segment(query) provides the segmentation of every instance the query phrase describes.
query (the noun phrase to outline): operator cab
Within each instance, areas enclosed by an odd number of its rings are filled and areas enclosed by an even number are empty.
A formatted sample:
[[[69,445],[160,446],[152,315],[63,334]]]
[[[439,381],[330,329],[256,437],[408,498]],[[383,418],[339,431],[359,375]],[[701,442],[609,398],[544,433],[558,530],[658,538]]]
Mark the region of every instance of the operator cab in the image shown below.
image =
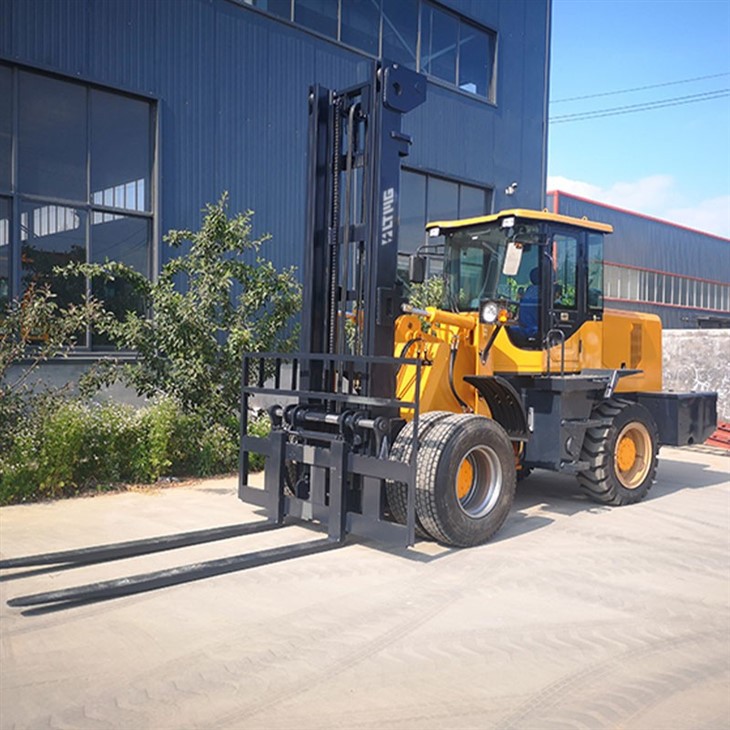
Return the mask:
[[[427,228],[431,237],[444,236],[444,309],[457,312],[479,312],[481,322],[504,324],[512,343],[526,349],[541,349],[549,332],[559,331],[566,340],[584,321],[601,319],[603,312],[603,235],[613,231],[610,225],[539,211],[516,209],[478,218],[429,223]]]

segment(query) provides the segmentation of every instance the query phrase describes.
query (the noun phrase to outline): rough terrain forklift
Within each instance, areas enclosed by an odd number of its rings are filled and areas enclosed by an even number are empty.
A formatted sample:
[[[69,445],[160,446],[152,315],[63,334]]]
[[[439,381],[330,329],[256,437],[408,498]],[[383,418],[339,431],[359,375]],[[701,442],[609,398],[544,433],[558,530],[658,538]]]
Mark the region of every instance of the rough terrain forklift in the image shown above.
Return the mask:
[[[574,474],[590,499],[620,506],[642,500],[655,477],[659,445],[700,443],[715,429],[716,394],[662,393],[661,321],[656,316],[603,308],[603,236],[613,231],[609,225],[542,212],[518,209],[466,220],[432,222],[427,227],[433,244],[422,249],[442,255],[445,295],[441,305],[418,310],[404,303],[406,286],[398,270],[398,158],[407,153],[407,142],[399,131],[399,116],[423,101],[424,79],[415,73],[394,66],[378,69],[375,84],[341,93],[312,91],[311,172],[303,352],[294,360],[291,387],[281,390],[283,355],[253,355],[246,361],[243,413],[251,396],[272,395],[280,400],[269,408],[274,430],[267,443],[245,436],[240,497],[270,507],[277,520],[289,515],[327,521],[331,538],[340,540],[347,531],[412,542],[416,534],[458,547],[483,543],[501,527],[510,510],[517,480],[536,467]],[[247,486],[246,449],[267,454],[265,493]],[[427,255],[410,256],[406,280],[423,282]],[[275,388],[265,386],[271,370],[273,356]],[[260,376],[253,384],[252,367]]]
[[[241,411],[242,418],[239,498],[263,508],[266,520],[128,542],[1,560],[0,569],[63,565],[67,567],[120,559],[283,527],[289,517],[325,524],[328,535],[306,542],[73,588],[13,598],[8,603],[37,613],[159,588],[332,549],[350,533],[392,544],[412,545],[417,535],[462,548],[481,543],[493,536],[509,515],[517,479],[537,467],[572,473],[590,497],[605,504],[626,505],[644,498],[655,475],[658,445],[701,442],[715,429],[716,394],[661,392],[661,325],[657,317],[603,308],[602,241],[610,226],[543,212],[514,210],[467,220],[429,223],[432,244],[409,258],[406,275],[398,267],[398,218],[400,161],[408,152],[410,139],[400,131],[401,117],[425,101],[426,78],[396,65],[376,65],[371,81],[340,92],[314,86],[310,91],[309,172],[301,353],[248,353],[243,360]],[[427,252],[442,254],[445,296],[440,306],[417,310],[405,303],[408,283],[423,280]],[[266,439],[248,435],[248,412],[253,405],[267,407],[273,428]],[[249,480],[249,451],[266,456],[263,487]]]

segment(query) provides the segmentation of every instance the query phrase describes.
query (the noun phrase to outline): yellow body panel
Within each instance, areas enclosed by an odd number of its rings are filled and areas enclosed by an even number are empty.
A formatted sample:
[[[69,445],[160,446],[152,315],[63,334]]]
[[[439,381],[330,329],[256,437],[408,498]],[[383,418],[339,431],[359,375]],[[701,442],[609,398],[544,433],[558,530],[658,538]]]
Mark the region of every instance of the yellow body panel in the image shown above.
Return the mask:
[[[617,392],[662,391],[662,327],[660,317],[651,314],[607,309],[604,313],[601,339],[602,343],[601,357],[604,368],[619,369],[623,367],[643,370],[642,374],[623,378],[618,382]]]
[[[422,412],[445,410],[459,413],[465,410],[454,396],[449,383],[449,370],[452,346],[457,348],[454,366],[454,387],[469,411],[487,415],[489,411],[474,388],[462,379],[467,375],[518,374],[536,374],[559,373],[561,369],[561,347],[555,346],[550,351],[521,349],[513,344],[504,327],[498,332],[485,363],[481,362],[480,354],[493,331],[494,325],[478,324],[477,313],[461,313],[456,320],[451,313],[429,310],[429,324],[416,315],[404,315],[397,320],[395,336],[395,355],[420,359],[424,364],[421,370],[420,406]],[[566,374],[599,369],[639,369],[641,373],[620,379],[615,392],[661,391],[662,385],[661,321],[654,315],[616,310],[605,310],[603,320],[586,322],[566,341],[563,368]],[[402,366],[397,376],[397,396],[404,400],[415,400],[416,366]],[[449,323],[458,320],[463,326]]]

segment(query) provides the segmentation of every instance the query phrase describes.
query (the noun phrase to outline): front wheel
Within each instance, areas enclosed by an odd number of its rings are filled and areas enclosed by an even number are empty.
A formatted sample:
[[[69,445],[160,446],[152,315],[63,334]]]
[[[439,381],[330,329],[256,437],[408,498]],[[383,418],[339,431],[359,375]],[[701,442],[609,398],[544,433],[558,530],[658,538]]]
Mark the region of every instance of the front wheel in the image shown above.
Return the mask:
[[[504,428],[489,418],[466,414],[456,414],[439,421],[429,432],[420,446],[416,496],[416,512],[421,524],[438,542],[458,547],[468,547],[485,542],[499,530],[509,514],[514,497],[516,478],[514,450]]]
[[[648,410],[639,404],[627,401],[613,399],[603,403],[594,411],[594,415],[604,420],[604,425],[588,429],[584,443],[581,459],[589,463],[589,468],[578,475],[579,482],[585,493],[593,500],[604,504],[625,505],[641,501],[647,494],[655,478],[658,452],[658,434],[656,425]]]
[[[392,518],[399,524],[407,524],[407,485],[401,482],[386,481],[386,496]],[[389,459],[409,463],[411,457],[415,423],[411,421],[405,425],[396,438],[391,449]],[[445,411],[434,411],[423,414],[418,421],[419,444],[421,444],[428,433],[437,423],[451,416],[453,412]],[[427,539],[432,536],[425,530],[416,514],[415,525],[416,536]],[[417,456],[420,460],[420,450]]]

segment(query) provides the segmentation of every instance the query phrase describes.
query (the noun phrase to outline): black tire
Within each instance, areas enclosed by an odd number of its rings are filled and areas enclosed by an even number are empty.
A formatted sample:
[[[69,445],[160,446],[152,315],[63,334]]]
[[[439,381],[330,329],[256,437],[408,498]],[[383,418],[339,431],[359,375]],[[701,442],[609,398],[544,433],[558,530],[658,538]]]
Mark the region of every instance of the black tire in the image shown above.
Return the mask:
[[[407,485],[401,482],[386,481],[386,495],[390,512],[395,522],[406,525],[407,513]],[[414,425],[412,421],[404,426],[396,438],[391,449],[389,459],[409,463],[412,449]],[[436,423],[454,414],[449,411],[433,411],[421,415],[418,422],[419,444],[421,444],[425,435]],[[431,535],[424,529],[416,514],[415,527],[416,535],[422,538],[430,539]]]
[[[450,546],[467,547],[484,543],[499,530],[510,512],[516,487],[516,473],[513,447],[504,429],[494,421],[485,417],[466,414],[456,414],[439,421],[426,435],[420,447],[416,496],[416,511],[422,525],[437,541]]]
[[[588,429],[580,458],[590,464],[589,469],[578,474],[578,481],[583,491],[593,500],[600,503],[614,505],[626,505],[639,502],[645,497],[655,479],[657,465],[658,435],[656,424],[647,409],[635,402],[612,399],[603,403],[594,410],[593,417],[603,419],[607,424]]]

